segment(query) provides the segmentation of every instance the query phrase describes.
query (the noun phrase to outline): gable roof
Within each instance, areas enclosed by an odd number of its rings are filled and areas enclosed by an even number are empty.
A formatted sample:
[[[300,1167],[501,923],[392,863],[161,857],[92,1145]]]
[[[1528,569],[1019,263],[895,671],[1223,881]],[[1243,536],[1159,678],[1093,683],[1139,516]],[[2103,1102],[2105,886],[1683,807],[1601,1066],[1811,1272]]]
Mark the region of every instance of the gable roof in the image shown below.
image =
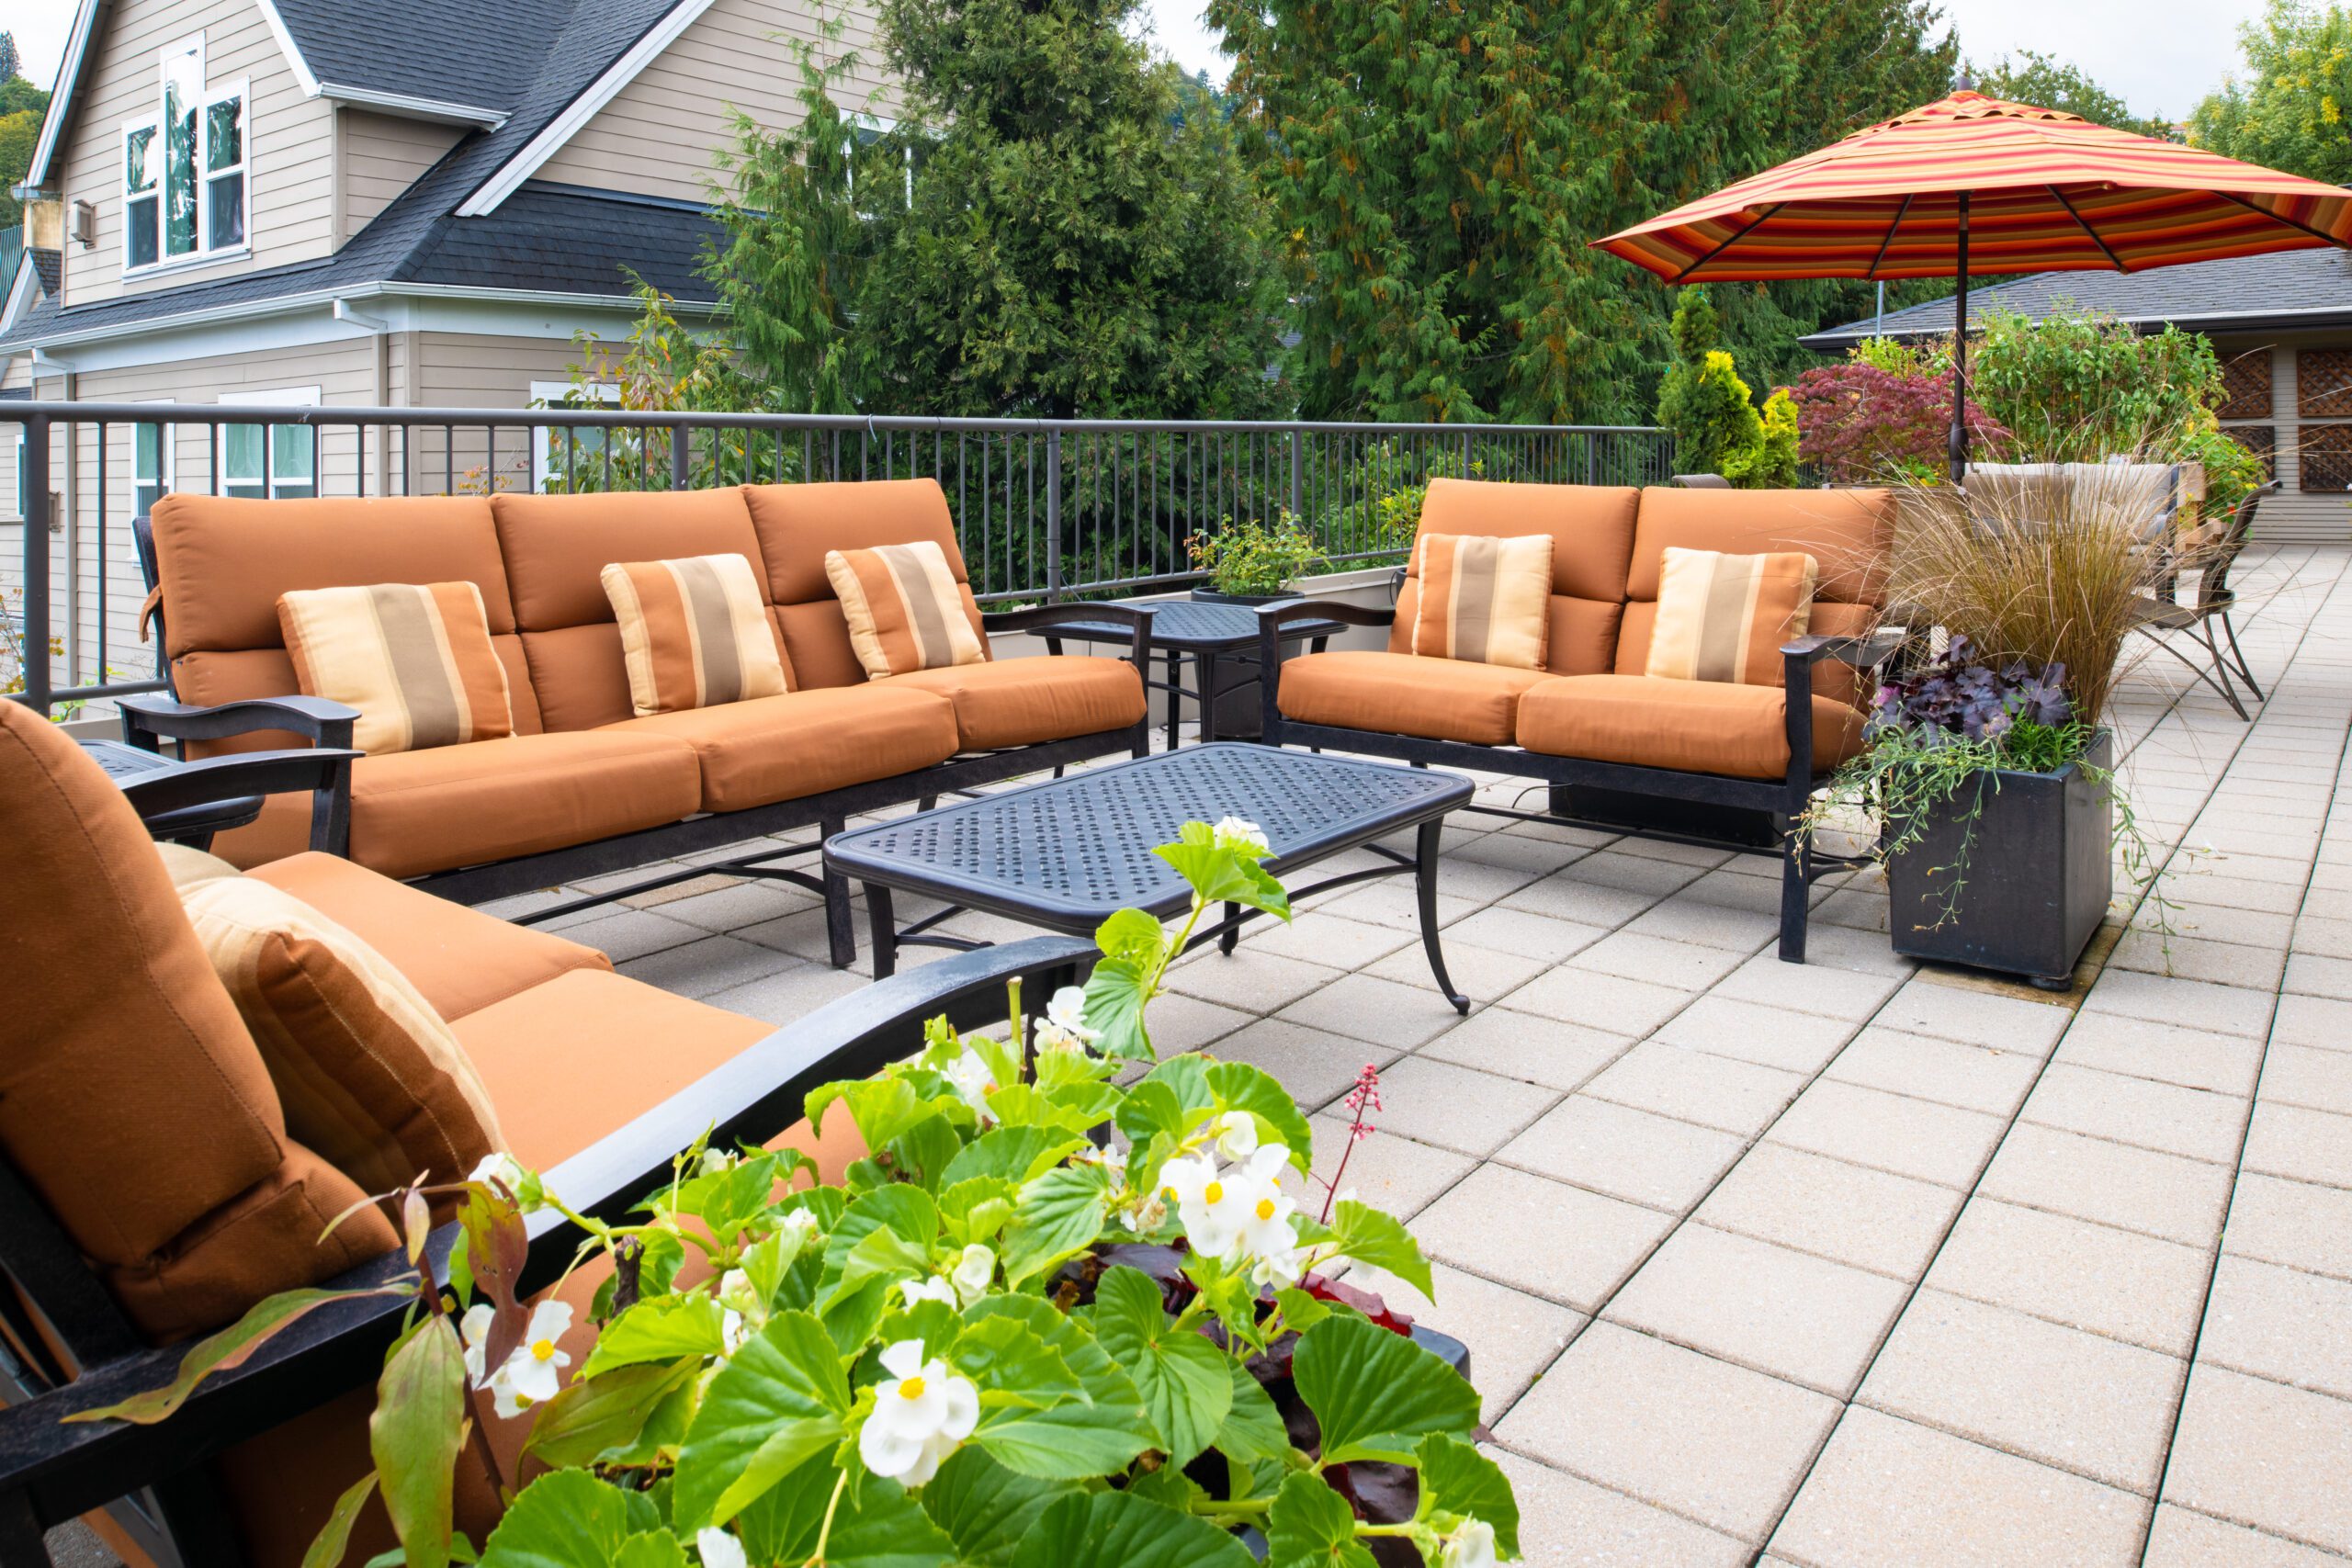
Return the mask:
[[[2206,333],[2352,325],[2352,254],[2327,247],[2221,260],[2127,273],[2082,271],[2038,273],[1971,288],[1969,321],[1973,329],[1996,307],[2037,319],[2071,308],[2101,311],[2139,326],[2155,329],[2168,322]],[[1874,315],[1799,339],[1803,346],[1821,352],[1840,352],[1874,334],[1903,338],[1947,334],[1953,324],[1954,300],[1950,296],[1886,313],[1883,330]]]

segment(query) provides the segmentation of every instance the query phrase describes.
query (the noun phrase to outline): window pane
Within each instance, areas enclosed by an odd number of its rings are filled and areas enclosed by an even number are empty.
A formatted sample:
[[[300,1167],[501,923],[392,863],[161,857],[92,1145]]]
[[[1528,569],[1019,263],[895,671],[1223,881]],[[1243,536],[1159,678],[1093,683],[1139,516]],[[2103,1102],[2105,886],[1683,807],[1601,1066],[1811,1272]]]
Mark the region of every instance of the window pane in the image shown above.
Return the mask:
[[[152,196],[127,203],[128,227],[127,250],[130,266],[153,265],[158,259],[158,197]]]
[[[145,517],[151,515],[153,506],[163,492],[160,486],[151,483],[142,482],[133,485],[133,517]]]
[[[153,127],[141,127],[126,132],[125,163],[125,189],[135,194],[152,189],[155,182],[155,172],[153,162],[153,146],[156,133]]]
[[[223,428],[223,476],[232,483],[259,482],[265,478],[263,466],[265,436],[265,427],[257,425],[233,425]]]
[[[206,170],[213,172],[232,167],[243,162],[243,104],[240,98],[232,97],[212,103],[207,108]]]
[[[313,478],[314,457],[313,431],[306,426],[289,425],[271,427],[271,478],[282,485],[287,481],[306,482]]]
[[[198,103],[201,91],[198,57],[191,51],[166,62],[164,70],[164,231],[165,254],[177,256],[193,253],[198,245],[197,209],[197,180]]]
[[[208,248],[218,249],[239,245],[244,242],[244,176],[242,172],[212,178],[209,181]]]
[[[134,475],[140,481],[153,481],[160,476],[161,426],[153,424],[134,425]]]

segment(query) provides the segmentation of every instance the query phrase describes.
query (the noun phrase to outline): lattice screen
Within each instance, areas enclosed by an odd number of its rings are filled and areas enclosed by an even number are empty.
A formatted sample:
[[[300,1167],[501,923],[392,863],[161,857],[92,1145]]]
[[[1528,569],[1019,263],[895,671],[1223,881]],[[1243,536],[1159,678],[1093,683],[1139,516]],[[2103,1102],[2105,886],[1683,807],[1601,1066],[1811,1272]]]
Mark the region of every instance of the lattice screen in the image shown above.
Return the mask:
[[[2276,449],[2277,446],[2277,428],[2272,425],[2223,426],[2222,434],[2262,460],[2266,479],[2275,479],[2277,475]]]
[[[2299,412],[2304,418],[2335,418],[2352,415],[2352,350],[2307,348],[2297,351],[2297,372]]]
[[[2341,492],[2352,490],[2352,424],[2303,424],[2296,435],[2300,460],[2300,488],[2305,491]]]
[[[2222,364],[2224,400],[2217,412],[2220,418],[2231,420],[2268,419],[2273,412],[2272,369],[2272,350],[2259,347],[2229,356]]]

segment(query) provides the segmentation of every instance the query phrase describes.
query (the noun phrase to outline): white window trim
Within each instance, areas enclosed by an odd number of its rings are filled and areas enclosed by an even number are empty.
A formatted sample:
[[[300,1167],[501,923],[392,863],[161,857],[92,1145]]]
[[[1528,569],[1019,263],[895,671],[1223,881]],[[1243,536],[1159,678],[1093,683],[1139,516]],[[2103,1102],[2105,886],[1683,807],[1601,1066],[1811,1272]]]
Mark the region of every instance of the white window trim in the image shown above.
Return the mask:
[[[152,423],[158,431],[158,453],[157,472],[153,481],[159,498],[175,491],[176,476],[175,424],[166,420],[134,423],[131,427],[130,468],[131,482],[130,515],[138,515],[138,493],[143,483],[139,469],[138,429]],[[158,406],[169,406],[171,400],[144,400]]]
[[[254,107],[248,76],[212,85],[203,33],[172,42],[156,52],[155,106],[151,112],[122,121],[116,145],[118,195],[122,204],[119,254],[122,274],[128,279],[141,279],[248,256],[252,254]],[[164,242],[164,204],[168,195],[166,136],[163,109],[164,62],[192,51],[197,58],[197,141],[192,152],[197,248],[187,254],[168,254]],[[139,197],[156,201],[156,260],[136,265],[131,258],[127,142],[132,131],[153,130],[153,189]],[[212,179],[232,173],[242,175],[242,239],[232,245],[213,245],[209,188]],[[211,107],[232,98],[243,103],[241,160],[220,171],[208,170]]]
[[[219,394],[218,402],[228,407],[247,406],[315,408],[321,406],[321,387],[311,387],[225,392]],[[264,423],[262,486],[274,498],[279,479],[275,471],[276,446],[273,435],[275,427]],[[227,471],[228,425],[223,424],[212,456],[215,486],[224,495],[232,482]],[[308,481],[314,495],[320,484],[315,434],[313,430],[311,473]],[[250,479],[234,481],[250,484]]]
[[[529,406],[535,408],[558,408],[571,399],[618,406],[623,398],[617,383],[535,380],[529,383]],[[555,459],[555,438],[565,426],[542,426],[536,429],[532,447],[532,488],[535,492],[545,492],[550,479],[560,474],[562,466]]]

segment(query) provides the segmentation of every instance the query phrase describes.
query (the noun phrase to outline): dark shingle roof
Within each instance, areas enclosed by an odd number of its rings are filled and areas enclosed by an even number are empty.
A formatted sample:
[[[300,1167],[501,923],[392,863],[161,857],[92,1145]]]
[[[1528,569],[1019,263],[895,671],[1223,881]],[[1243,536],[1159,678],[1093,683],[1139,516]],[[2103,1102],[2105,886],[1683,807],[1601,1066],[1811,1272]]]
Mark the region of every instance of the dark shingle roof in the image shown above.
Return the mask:
[[[55,249],[34,247],[26,252],[31,258],[39,286],[45,296],[55,296],[59,290],[62,274],[62,251]]]
[[[2068,306],[2108,312],[2136,324],[2159,326],[2168,321],[2211,331],[2352,324],[2352,254],[2331,246],[2131,272],[2049,272],[1972,286],[1969,320],[1974,326],[1996,306],[2034,318]],[[1896,337],[1946,333],[1953,324],[1954,302],[1951,296],[1886,313],[1883,332]],[[1804,346],[1825,352],[1838,352],[1881,330],[1874,315],[1800,339]]]
[[[576,0],[277,0],[277,9],[306,65],[322,84],[509,112],[520,107],[537,80],[551,43],[573,17]]]

